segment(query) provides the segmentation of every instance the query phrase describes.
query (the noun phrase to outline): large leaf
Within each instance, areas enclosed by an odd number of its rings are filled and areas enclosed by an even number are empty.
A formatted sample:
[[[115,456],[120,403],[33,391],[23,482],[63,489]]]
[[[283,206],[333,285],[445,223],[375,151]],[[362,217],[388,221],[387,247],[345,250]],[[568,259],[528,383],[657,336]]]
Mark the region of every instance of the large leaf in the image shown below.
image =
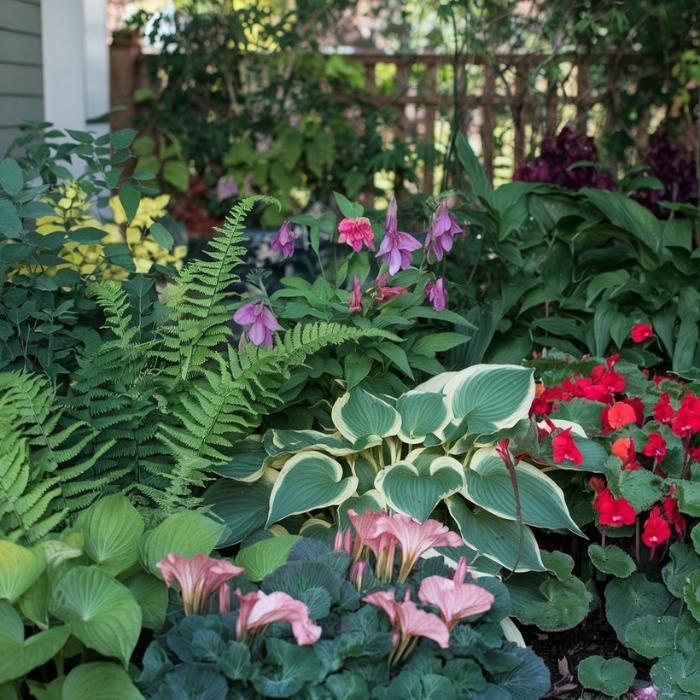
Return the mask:
[[[29,549],[5,540],[0,540],[0,600],[5,599],[13,603],[39,578],[46,566],[46,560],[41,550]]]
[[[272,489],[269,511],[267,522],[268,526],[289,516],[341,503],[357,490],[358,480],[354,475],[343,478],[343,469],[337,461],[327,455],[314,451],[308,451],[293,456],[285,464]]]
[[[519,462],[515,469],[523,521],[529,525],[551,529],[567,529],[579,535],[583,534],[570,516],[563,492],[553,480],[535,467],[524,462]],[[465,494],[468,499],[497,516],[511,520],[517,519],[516,499],[513,486],[508,469],[494,449],[484,448],[474,452],[466,474]]]
[[[106,573],[116,575],[132,566],[138,559],[138,544],[144,529],[144,523],[142,517],[125,496],[118,494],[103,497],[79,516],[76,524],[81,530],[85,539],[84,552]]]
[[[126,580],[125,584],[131,592],[141,609],[144,628],[151,629],[157,631],[161,629],[165,621],[168,604],[168,591],[162,580],[143,571],[140,571],[133,576]]]
[[[428,434],[437,433],[445,427],[450,419],[446,404],[442,393],[413,390],[405,393],[398,399],[396,407],[401,417],[401,427],[399,436],[404,443],[413,444],[422,442]]]
[[[367,441],[358,447],[338,434],[329,434],[314,430],[268,430],[265,435],[264,443],[267,454],[273,457],[285,454],[293,454],[306,450],[319,450],[334,456],[345,456],[381,443],[381,439],[377,437],[371,441]]]
[[[398,434],[401,424],[401,418],[398,412],[386,402],[360,388],[355,388],[338,399],[335,403],[332,410],[332,419],[339,432],[348,440],[353,443],[368,436],[378,436],[382,438]]]
[[[607,660],[600,656],[591,656],[580,662],[577,671],[579,681],[584,688],[596,690],[610,696],[617,697],[627,692],[631,686],[636,674],[635,666],[627,661],[617,657]]]
[[[244,568],[246,577],[251,581],[260,581],[267,575],[286,563],[290,550],[301,538],[297,535],[282,535],[264,539],[241,549],[236,557],[236,564]]]
[[[559,631],[573,628],[581,622],[588,614],[592,595],[581,580],[572,576],[563,581],[553,578],[548,578],[540,587],[540,597],[517,609],[516,614],[519,620],[526,624],[533,624],[546,631]]]
[[[140,635],[142,619],[141,609],[129,589],[98,568],[80,566],[71,570],[60,578],[54,589],[51,604],[52,613],[70,626],[71,633],[86,645],[104,655],[119,658],[126,667]]]
[[[514,365],[475,365],[457,373],[447,383],[444,390],[448,406],[452,414],[453,421],[459,423],[466,417],[469,433],[490,433],[502,429],[513,427],[520,419],[527,419],[534,395],[535,389],[533,378],[533,370]]]
[[[253,482],[259,479],[264,471],[264,464],[267,454],[261,442],[254,439],[246,439],[233,446],[227,453],[229,459],[227,463],[213,465],[211,469],[215,473],[226,478],[244,482]]]
[[[40,632],[25,640],[24,627],[21,617],[8,603],[0,602],[0,683],[24,676],[35,668],[42,665],[58,653],[67,640],[71,630],[65,625]]]
[[[67,676],[64,683],[61,696],[62,700],[143,700],[143,696],[134,685],[129,676],[122,668],[114,664],[103,662],[93,662],[76,666]]]
[[[625,645],[637,653],[649,659],[656,659],[675,651],[676,632],[678,625],[678,618],[670,616],[645,615],[631,621],[627,626],[625,632]]]

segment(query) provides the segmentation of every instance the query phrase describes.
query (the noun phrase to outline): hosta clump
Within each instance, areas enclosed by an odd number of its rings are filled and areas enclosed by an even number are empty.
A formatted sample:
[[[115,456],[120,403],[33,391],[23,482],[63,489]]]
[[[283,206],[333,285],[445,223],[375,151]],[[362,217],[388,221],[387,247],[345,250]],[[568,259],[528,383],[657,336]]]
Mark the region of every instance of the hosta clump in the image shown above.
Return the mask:
[[[368,568],[357,589],[347,578],[352,574],[351,557],[342,550],[334,552],[319,540],[299,539],[289,551],[287,562],[264,577],[258,589],[234,579],[235,594],[223,599],[223,614],[180,616],[166,633],[158,637],[146,651],[143,670],[137,681],[146,698],[169,698],[176,692],[190,696],[206,686],[208,698],[294,697],[299,698],[397,698],[419,693],[418,697],[477,698],[498,692],[502,698],[538,698],[549,689],[549,674],[541,660],[529,650],[506,641],[499,623],[509,612],[508,594],[496,578],[489,581],[494,594],[471,582],[464,582],[468,572],[463,562],[455,573],[440,558],[423,561],[402,583],[380,583]],[[481,595],[482,604],[456,619],[448,628],[429,596],[441,585],[462,587]],[[248,600],[265,609],[255,619],[268,623],[251,629],[249,622],[253,616]],[[274,544],[275,537],[250,546]]]

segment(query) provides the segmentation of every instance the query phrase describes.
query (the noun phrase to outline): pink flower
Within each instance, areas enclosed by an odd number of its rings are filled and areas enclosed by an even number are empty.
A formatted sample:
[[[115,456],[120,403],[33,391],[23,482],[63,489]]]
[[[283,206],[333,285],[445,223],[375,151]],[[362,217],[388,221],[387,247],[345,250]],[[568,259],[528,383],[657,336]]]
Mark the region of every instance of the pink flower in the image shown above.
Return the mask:
[[[290,257],[294,254],[294,251],[296,236],[288,220],[285,220],[279,230],[274,235],[271,240],[271,250],[282,253],[282,258],[286,259]]]
[[[173,554],[169,554],[161,561],[156,564],[163,576],[164,581],[167,587],[171,587],[174,580],[178,581],[185,614],[197,614],[204,611],[210,598],[215,592],[219,593],[220,604],[224,597],[223,588],[227,588],[227,581],[243,573],[244,569],[222,559],[217,559],[204,555],[196,555],[189,559]]]
[[[425,296],[431,303],[434,310],[439,311],[445,310],[447,303],[447,291],[445,287],[445,283],[443,278],[439,278],[434,282],[430,281],[426,283],[425,290]]]
[[[377,555],[378,538],[374,538],[374,531],[376,523],[385,513],[368,510],[359,515],[354,509],[349,509],[347,514],[356,534],[353,551],[353,557],[356,559],[360,557],[365,546],[369,547]]]
[[[653,329],[648,323],[637,323],[632,328],[630,334],[632,341],[637,344],[654,337]]]
[[[426,236],[425,246],[427,252],[428,258],[438,261],[442,260],[445,254],[451,250],[453,246],[453,239],[457,234],[462,233],[462,229],[452,216],[448,207],[447,203],[444,199],[439,205],[434,215]]]
[[[234,314],[233,319],[236,323],[247,326],[246,333],[248,337],[253,344],[258,346],[264,344],[271,348],[273,344],[272,331],[277,331],[282,329],[272,311],[262,301],[256,302],[249,302],[238,309]]]
[[[422,523],[409,516],[401,514],[395,514],[391,516],[384,515],[377,520],[374,529],[373,536],[378,537],[384,534],[393,536],[400,546],[402,553],[401,565],[399,573],[399,581],[405,581],[418,560],[424,553],[434,547],[445,546],[457,547],[463,544],[462,538],[435,520],[428,520]]]
[[[379,304],[389,301],[398,296],[404,295],[408,293],[408,289],[401,287],[393,287],[387,286],[388,276],[386,273],[376,279],[374,287],[374,298],[376,303]]]
[[[432,605],[439,608],[443,620],[449,629],[466,617],[482,614],[491,608],[495,600],[494,596],[488,591],[477,585],[464,583],[466,572],[466,560],[461,557],[452,580],[439,576],[430,576],[422,580],[418,596],[421,602]]]
[[[356,273],[353,282],[353,290],[348,301],[348,306],[350,313],[362,312],[362,290],[361,290],[359,277]]]
[[[393,196],[388,206],[385,224],[385,234],[380,246],[377,257],[388,265],[389,274],[393,275],[401,269],[408,269],[411,265],[413,251],[420,249],[421,245],[414,237],[407,233],[398,231],[397,216],[397,203]]]
[[[351,554],[352,550],[352,534],[351,530],[341,531],[343,530],[338,530],[335,537],[334,546],[334,551],[344,551],[348,554]]]
[[[321,637],[322,628],[312,623],[309,617],[308,608],[305,604],[282,592],[274,592],[268,595],[261,591],[254,592],[243,595],[238,589],[236,593],[239,600],[239,607],[236,628],[236,636],[239,641],[243,640],[248,632],[256,633],[273,622],[288,622],[299,645],[312,645]]]
[[[238,193],[239,189],[235,178],[231,177],[222,177],[218,180],[217,187],[217,201],[221,202],[234,196]]]
[[[359,252],[365,244],[369,250],[375,251],[373,230],[370,221],[365,216],[353,219],[344,218],[339,222],[338,229],[340,234],[338,239],[339,243],[346,243],[351,246],[355,252]]]

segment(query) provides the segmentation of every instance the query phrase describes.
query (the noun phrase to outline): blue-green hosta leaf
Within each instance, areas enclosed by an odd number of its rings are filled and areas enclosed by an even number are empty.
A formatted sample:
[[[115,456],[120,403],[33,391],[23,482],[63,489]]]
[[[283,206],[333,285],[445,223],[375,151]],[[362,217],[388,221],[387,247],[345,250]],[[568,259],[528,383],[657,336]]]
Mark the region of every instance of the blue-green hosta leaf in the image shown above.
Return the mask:
[[[615,657],[607,660],[600,656],[590,656],[580,662],[577,670],[578,680],[584,688],[595,690],[610,696],[617,697],[627,692],[631,686],[636,674],[634,665],[623,659]]]
[[[297,535],[281,535],[261,540],[241,549],[236,557],[236,564],[244,568],[246,577],[251,581],[260,581],[267,575],[286,563],[290,550],[301,538]]]
[[[196,554],[208,554],[214,549],[224,533],[226,526],[199,512],[189,512],[183,511],[168,517],[153,530],[147,533],[142,537],[139,548],[140,558],[145,568],[157,577],[162,578],[160,571],[157,567],[157,563],[161,561],[169,554],[175,554],[187,558],[191,557]]]
[[[551,529],[567,529],[579,535],[583,534],[570,516],[563,492],[553,480],[537,468],[524,462],[519,462],[516,466],[517,481],[523,522],[533,526]],[[516,501],[513,486],[508,469],[494,449],[485,448],[475,451],[466,473],[466,481],[465,494],[468,499],[497,516],[511,520],[516,520]]]
[[[385,498],[387,503],[392,509],[411,516],[421,521],[427,520],[438,503],[448,496],[460,490],[464,485],[464,469],[456,459],[443,455],[423,453],[413,461],[403,461],[387,467],[378,473],[375,482],[375,487]]]
[[[546,569],[541,559],[540,551],[531,529],[527,525],[520,526],[515,522],[500,518],[484,510],[471,511],[465,500],[457,494],[445,499],[451,516],[455,521],[463,538],[467,544],[484,556],[497,562],[503,566],[517,572],[542,571]]]
[[[72,634],[86,645],[104,655],[119,658],[126,667],[141,632],[142,617],[141,609],[128,588],[98,568],[80,566],[71,570],[60,578],[54,589],[51,610],[54,615],[69,625]]]
[[[248,438],[236,444],[227,453],[229,460],[226,464],[217,464],[211,467],[211,471],[223,477],[247,483],[257,481],[262,475],[264,471],[264,464],[267,454],[260,439]]]
[[[24,676],[35,668],[42,665],[58,653],[67,640],[71,630],[66,626],[55,627],[38,633],[27,639],[24,636],[24,625],[20,616],[8,603],[0,602],[0,683]]]
[[[386,510],[387,504],[385,497],[380,492],[375,489],[371,489],[363,494],[350,497],[338,505],[338,527],[344,530],[350,528],[350,522],[347,513],[350,509],[355,510],[359,515],[369,510],[377,512]]]
[[[168,604],[168,592],[163,581],[143,571],[140,571],[126,580],[125,583],[141,608],[143,623],[143,627],[156,631],[161,629],[165,621]]]
[[[649,659],[661,658],[675,650],[675,642],[679,619],[671,616],[645,615],[631,621],[627,626],[625,632],[625,645],[641,655]]]
[[[399,436],[404,443],[413,444],[421,443],[427,435],[438,433],[446,426],[450,419],[444,397],[442,393],[413,390],[405,393],[398,399],[396,407],[401,417],[401,427]]]
[[[138,559],[138,544],[144,529],[144,522],[141,516],[124,495],[117,494],[104,497],[78,516],[76,525],[82,532],[85,540],[84,551],[102,570],[109,574],[116,575],[132,566]]]
[[[343,477],[343,469],[337,461],[325,454],[314,451],[308,451],[293,456],[287,461],[274,484],[271,495],[267,522],[268,526],[289,516],[341,503],[355,493],[358,483],[356,476]]]
[[[451,412],[452,422],[458,423],[466,418],[468,433],[487,433],[514,426],[519,420],[526,419],[534,397],[535,387],[532,369],[514,365],[475,365],[459,372],[448,381],[444,388],[447,404]]]
[[[264,443],[267,454],[273,457],[286,454],[292,454],[307,450],[319,450],[334,456],[341,456],[350,455],[381,443],[381,439],[377,437],[360,441],[357,445],[350,442],[344,438],[339,433],[329,434],[314,430],[268,430],[265,435]]]
[[[143,700],[143,696],[137,689],[126,671],[115,664],[103,662],[93,662],[76,666],[67,676],[64,683],[61,696],[62,700]]]
[[[12,604],[39,578],[46,566],[46,558],[40,549],[30,549],[5,540],[0,540],[0,600],[7,599]]]
[[[597,544],[591,544],[588,549],[588,554],[591,561],[598,570],[615,576],[619,578],[626,578],[636,571],[636,565],[631,556],[616,545],[607,545],[605,548]]]
[[[382,438],[397,435],[401,426],[401,417],[395,409],[384,401],[360,388],[355,388],[338,399],[332,409],[332,417],[334,424],[340,433],[349,441],[354,444],[359,440],[368,436],[378,436]]]

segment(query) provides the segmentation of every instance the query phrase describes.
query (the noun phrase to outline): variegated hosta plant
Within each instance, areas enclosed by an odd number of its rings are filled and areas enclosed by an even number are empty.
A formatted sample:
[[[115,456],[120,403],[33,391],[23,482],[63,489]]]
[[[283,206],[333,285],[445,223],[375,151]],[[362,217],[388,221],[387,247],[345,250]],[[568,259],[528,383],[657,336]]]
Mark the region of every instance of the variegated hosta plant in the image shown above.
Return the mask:
[[[305,530],[334,520],[347,528],[347,510],[387,509],[425,520],[443,503],[465,541],[471,563],[481,554],[494,565],[521,572],[547,570],[531,527],[582,534],[569,512],[560,486],[538,466],[514,456],[515,449],[505,453],[503,440],[508,437],[512,446],[538,445],[537,427],[528,415],[536,391],[531,369],[509,365],[476,365],[459,372],[444,373],[396,398],[376,396],[359,386],[338,399],[331,410],[333,430],[270,430],[262,437],[241,444],[232,463],[216,470],[223,478],[209,488],[204,499],[232,528],[228,543],[235,543],[260,528],[281,524],[289,530]],[[554,464],[544,455],[545,445],[528,451],[536,455],[538,464]],[[592,442],[581,436],[576,443],[586,452]]]

